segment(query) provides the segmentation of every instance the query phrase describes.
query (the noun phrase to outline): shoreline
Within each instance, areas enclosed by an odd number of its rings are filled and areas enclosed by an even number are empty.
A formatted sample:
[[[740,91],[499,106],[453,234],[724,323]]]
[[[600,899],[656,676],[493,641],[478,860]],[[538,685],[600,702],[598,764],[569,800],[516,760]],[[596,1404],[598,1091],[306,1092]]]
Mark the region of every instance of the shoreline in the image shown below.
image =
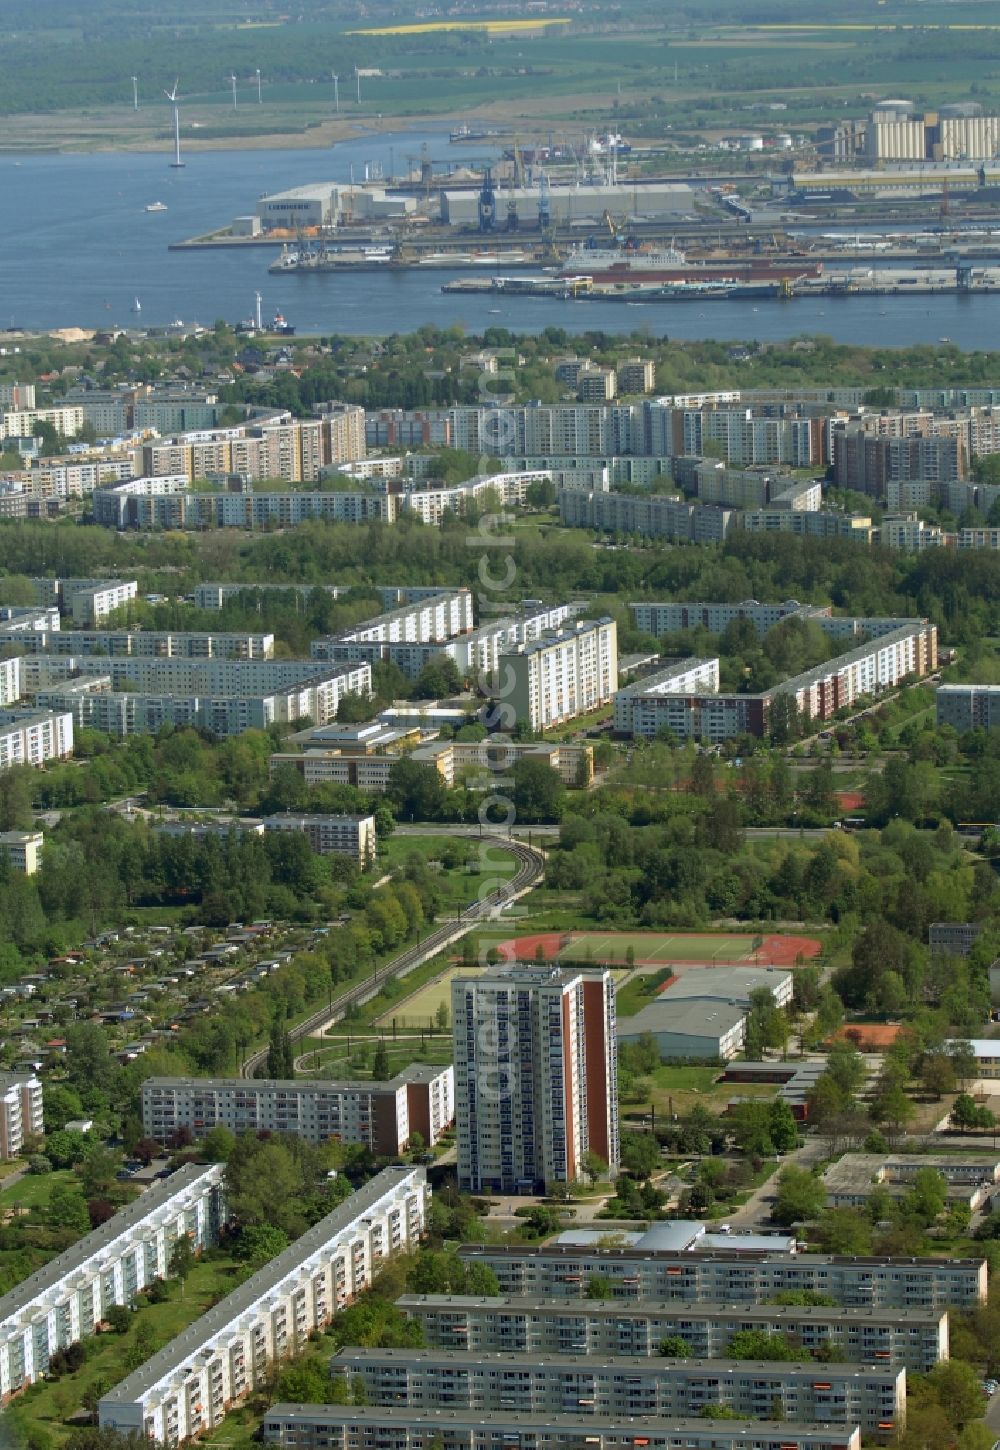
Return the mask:
[[[387,117],[383,115],[347,120],[333,120],[311,124],[301,132],[278,129],[251,136],[200,138],[196,135],[185,135],[183,141],[184,153],[204,153],[260,150],[264,151],[325,150],[337,144],[370,136],[421,130],[448,129],[451,123],[445,115],[422,118]],[[51,141],[26,139],[21,146],[10,136],[9,131],[0,149],[0,159],[18,161],[40,156],[103,155],[169,155],[173,148],[172,139],[165,137],[117,137],[82,139],[68,130],[54,135]]]

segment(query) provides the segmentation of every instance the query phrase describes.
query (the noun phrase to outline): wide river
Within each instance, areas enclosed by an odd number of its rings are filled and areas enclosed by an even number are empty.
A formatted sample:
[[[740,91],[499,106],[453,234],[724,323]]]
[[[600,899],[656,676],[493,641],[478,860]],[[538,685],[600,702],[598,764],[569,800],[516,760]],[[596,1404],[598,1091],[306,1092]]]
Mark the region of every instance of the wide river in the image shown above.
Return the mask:
[[[216,228],[236,215],[251,212],[260,193],[326,179],[362,178],[366,161],[397,169],[427,141],[438,164],[490,154],[486,147],[450,146],[445,135],[419,132],[353,139],[325,150],[190,152],[184,170],[172,171],[164,154],[0,155],[0,182],[5,224],[0,230],[0,324],[36,328],[148,323],[235,321],[252,314],[256,290],[261,290],[266,318],[279,309],[301,333],[382,334],[413,329],[424,323],[461,324],[471,333],[498,324],[526,333],[554,325],[570,331],[647,332],[684,339],[706,338],[775,341],[816,332],[859,345],[902,345],[950,339],[966,350],[1000,346],[1000,296],[961,296],[661,303],[576,302],[441,294],[440,285],[458,272],[406,272],[271,276],[266,269],[277,253],[270,249],[169,252],[166,244]],[[168,210],[149,214],[145,207],[158,200]]]

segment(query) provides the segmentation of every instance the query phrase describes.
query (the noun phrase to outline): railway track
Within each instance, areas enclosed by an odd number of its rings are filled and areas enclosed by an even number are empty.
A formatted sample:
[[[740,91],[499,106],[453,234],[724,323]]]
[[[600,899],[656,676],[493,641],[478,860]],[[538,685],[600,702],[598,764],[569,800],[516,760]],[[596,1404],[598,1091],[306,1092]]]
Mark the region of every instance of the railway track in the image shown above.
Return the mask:
[[[508,881],[499,889],[463,908],[457,920],[438,927],[427,936],[375,970],[372,977],[347,989],[325,1006],[312,1013],[289,1030],[289,1038],[296,1042],[325,1026],[341,1019],[351,1007],[371,1000],[389,980],[404,976],[465,935],[476,925],[490,918],[535,887],[544,872],[544,852],[519,840],[498,836],[479,837],[509,851],[517,860],[517,869]],[[246,1058],[241,1068],[241,1077],[252,1078],[267,1058],[267,1048],[261,1048]]]

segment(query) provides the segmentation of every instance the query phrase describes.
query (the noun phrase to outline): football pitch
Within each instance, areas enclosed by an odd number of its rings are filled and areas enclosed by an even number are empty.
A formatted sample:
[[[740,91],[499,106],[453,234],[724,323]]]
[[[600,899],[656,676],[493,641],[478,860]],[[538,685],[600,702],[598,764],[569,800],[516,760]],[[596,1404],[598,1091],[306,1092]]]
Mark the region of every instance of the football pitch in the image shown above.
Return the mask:
[[[792,966],[800,956],[807,960],[819,954],[822,944],[815,938],[777,934],[759,935],[719,932],[690,933],[620,932],[570,932],[566,933],[543,933],[511,940],[500,945],[501,954],[509,959],[587,962],[615,965],[660,965],[677,964],[710,965],[748,964]]]

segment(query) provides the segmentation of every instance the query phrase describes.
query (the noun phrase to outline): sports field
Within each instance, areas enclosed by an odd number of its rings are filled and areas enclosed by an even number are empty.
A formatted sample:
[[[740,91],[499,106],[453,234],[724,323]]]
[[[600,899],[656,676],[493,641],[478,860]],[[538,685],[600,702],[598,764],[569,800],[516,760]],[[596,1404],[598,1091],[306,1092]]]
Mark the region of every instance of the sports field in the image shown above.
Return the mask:
[[[540,933],[503,942],[498,948],[505,958],[532,961],[539,959],[583,961],[622,966],[632,959],[638,965],[669,965],[673,964],[730,965],[748,964],[792,966],[800,955],[807,960],[820,954],[822,944],[815,938],[777,934],[755,936],[744,933],[571,932],[567,933]]]
[[[432,1026],[438,1009],[442,1003],[448,1006],[450,1012],[452,978],[458,975],[477,975],[484,967],[456,965],[447,969],[438,977],[419,988],[411,996],[400,999],[376,1020],[376,1026],[390,1025],[394,1018],[398,1026],[408,1028],[427,1028]]]

